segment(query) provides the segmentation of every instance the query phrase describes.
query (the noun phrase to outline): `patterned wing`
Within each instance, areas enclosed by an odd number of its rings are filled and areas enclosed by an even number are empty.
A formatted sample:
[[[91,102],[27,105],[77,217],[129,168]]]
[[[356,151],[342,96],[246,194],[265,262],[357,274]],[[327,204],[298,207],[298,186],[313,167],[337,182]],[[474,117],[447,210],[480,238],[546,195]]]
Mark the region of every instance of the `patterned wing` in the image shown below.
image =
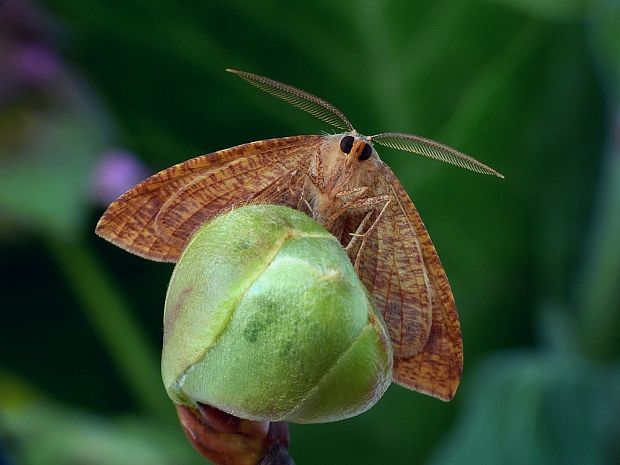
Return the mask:
[[[434,246],[418,212],[404,189],[394,174],[386,168],[385,176],[392,188],[393,194],[402,207],[402,214],[413,228],[422,252],[423,260],[431,291],[432,313],[432,327],[427,341],[422,351],[410,357],[394,358],[394,381],[401,385],[438,398],[447,401],[453,397],[459,384],[463,366],[463,347],[459,320],[455,302],[447,277]]]
[[[420,352],[426,343],[431,329],[432,316],[430,286],[427,276],[421,248],[412,224],[408,220],[398,199],[396,199],[389,184],[381,178],[376,180],[372,195],[390,195],[391,199],[379,220],[374,224],[383,205],[376,206],[361,232],[365,232],[372,228],[354,247],[349,247],[349,253],[361,279],[371,294],[387,325],[396,357],[408,357]],[[346,215],[346,222],[341,239],[346,240],[346,236],[355,231],[363,219],[359,214]]]
[[[378,168],[378,174],[374,191],[381,195],[389,194],[392,198],[385,212],[361,249],[357,246],[351,250],[352,261],[357,260],[359,273],[362,280],[372,294],[385,319],[395,350],[393,381],[408,388],[445,400],[452,399],[460,380],[463,362],[461,333],[454,299],[444,270],[426,229],[415,207],[397,178],[385,164]],[[360,222],[359,215],[343,230],[351,230]],[[371,221],[375,219],[378,212],[374,212]]]
[[[249,143],[195,158],[159,172],[131,189],[110,205],[98,223],[96,233],[127,251],[151,260],[174,262],[179,258],[188,239],[198,226],[224,209],[260,198],[275,203],[291,204],[293,195],[284,195],[284,180],[293,178],[293,174],[303,167],[304,161],[311,158],[312,151],[317,149],[322,136],[297,136]],[[273,190],[273,186],[281,185],[282,189]],[[265,192],[271,192],[273,200],[267,196]]]

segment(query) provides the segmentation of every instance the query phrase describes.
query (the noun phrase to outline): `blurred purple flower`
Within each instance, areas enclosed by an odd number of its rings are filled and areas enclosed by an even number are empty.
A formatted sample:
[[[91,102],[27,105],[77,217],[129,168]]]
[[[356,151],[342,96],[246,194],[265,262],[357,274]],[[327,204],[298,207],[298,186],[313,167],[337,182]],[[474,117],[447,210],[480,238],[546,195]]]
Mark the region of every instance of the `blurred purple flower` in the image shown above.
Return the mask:
[[[148,169],[134,154],[122,149],[112,149],[103,153],[93,173],[92,184],[92,195],[95,202],[106,206],[130,188],[147,177],[150,174]]]
[[[50,20],[35,6],[24,0],[0,0],[0,105],[10,104],[17,101],[26,93],[32,90],[42,90],[46,92],[51,92],[56,84],[55,79],[61,77],[63,68],[62,60],[54,50],[53,42],[54,28]]]
[[[59,60],[55,53],[46,45],[34,43],[23,44],[13,52],[13,62],[18,75],[25,81],[30,84],[37,85],[46,83],[57,75],[61,67]]]

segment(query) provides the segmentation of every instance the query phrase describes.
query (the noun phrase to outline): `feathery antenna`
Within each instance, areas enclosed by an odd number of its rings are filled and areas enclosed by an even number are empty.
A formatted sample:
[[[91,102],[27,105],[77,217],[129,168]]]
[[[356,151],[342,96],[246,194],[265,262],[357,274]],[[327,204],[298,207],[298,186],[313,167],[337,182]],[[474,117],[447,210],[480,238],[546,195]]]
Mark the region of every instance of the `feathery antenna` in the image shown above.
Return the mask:
[[[313,115],[319,119],[340,129],[350,131],[354,131],[353,127],[342,112],[330,103],[311,94],[292,86],[264,77],[248,72],[231,69],[225,71],[235,74],[248,82],[258,88],[287,102],[292,105],[305,111]]]
[[[500,173],[473,158],[450,147],[432,140],[413,135],[401,133],[382,133],[370,137],[371,141],[392,148],[422,155],[448,163],[480,173],[492,175],[502,178],[505,177]]]

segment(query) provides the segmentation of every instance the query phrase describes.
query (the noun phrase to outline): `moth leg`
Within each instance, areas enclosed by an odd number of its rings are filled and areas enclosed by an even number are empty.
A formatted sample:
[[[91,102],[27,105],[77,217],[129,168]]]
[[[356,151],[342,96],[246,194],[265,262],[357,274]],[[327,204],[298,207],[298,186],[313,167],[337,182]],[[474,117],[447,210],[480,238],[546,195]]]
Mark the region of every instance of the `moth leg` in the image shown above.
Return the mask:
[[[354,233],[350,233],[351,239],[345,248],[346,252],[350,254],[355,245],[360,241],[362,241],[355,256],[354,267],[357,273],[359,266],[359,261],[362,255],[362,252],[366,244],[366,238],[375,230],[392,199],[391,195],[383,195],[362,199],[356,199],[342,206],[344,210],[357,209],[368,210],[368,212],[362,220]],[[370,227],[365,230],[366,225],[372,216],[376,206],[382,203],[384,205]]]
[[[274,195],[277,195],[281,192],[286,189],[292,192],[290,185],[290,178],[286,179],[286,183],[279,182],[285,177],[282,177],[263,189],[257,192],[251,197],[241,204],[262,203],[263,199],[268,198]],[[291,178],[295,173],[294,171],[291,174]]]
[[[302,171],[303,176],[320,192],[323,192],[323,184],[322,179],[317,176],[310,171],[310,167]],[[307,208],[307,213],[312,216],[314,216],[314,211],[311,205],[306,198],[305,193],[305,186],[302,186],[299,196],[299,200],[297,204],[297,209],[302,212],[302,204]]]
[[[309,165],[302,170],[301,173],[320,194],[325,193],[325,184],[320,147],[314,155],[314,163]],[[306,186],[304,185],[301,190],[297,207],[298,210],[303,211],[302,206],[305,206],[308,215],[316,219],[316,212],[306,197]]]
[[[367,199],[371,201],[370,205],[374,205],[371,200],[375,197],[371,197],[364,199],[360,199],[361,196],[368,191],[369,187],[360,187],[335,193],[335,197],[341,199],[348,196],[350,197],[348,200],[344,201],[342,205],[331,215],[327,219],[325,223],[327,229],[343,214],[347,211],[353,209],[360,209],[367,210],[368,206],[366,204]]]
[[[337,198],[341,198],[345,197],[350,196],[352,197],[351,201],[352,201],[359,198],[360,197],[370,189],[367,187],[357,187],[359,188],[354,188],[352,189],[339,192],[335,195]]]
[[[328,218],[327,222],[333,222],[345,212],[351,210],[356,210],[369,211],[371,214],[375,206],[385,202],[387,202],[380,214],[381,216],[387,205],[391,199],[391,195],[380,195],[382,196],[370,197],[361,199],[357,198],[344,203],[337,211]],[[363,235],[357,232],[352,234],[352,236]],[[374,226],[374,222],[373,224],[372,229]]]
[[[304,171],[304,175],[317,190],[321,192],[324,190],[323,183],[319,177],[314,174],[313,174],[309,169]]]
[[[357,228],[355,232],[349,234],[351,238],[345,249],[348,253],[357,242],[359,238],[365,235],[361,233],[365,228],[368,221],[371,217],[373,212],[371,209],[365,216],[362,221]]]
[[[302,200],[308,210],[308,212],[312,213],[313,210],[312,207],[305,197],[304,198],[303,191],[300,198],[300,202],[298,204],[298,210],[301,210],[300,205],[301,207],[301,202]]]
[[[350,243],[355,242],[359,238],[361,239],[361,243],[355,258],[354,264],[354,268],[357,273],[359,270],[359,261],[362,255],[363,250],[366,244],[366,238],[370,236],[379,223],[386,210],[392,199],[389,195],[381,196],[373,198],[375,199],[380,199],[378,203],[381,201],[386,201],[373,223],[363,234],[353,233]],[[368,217],[372,213],[372,209],[367,216]]]
[[[286,189],[288,190],[290,195],[295,195],[295,192],[291,185],[296,176],[298,171],[297,170],[293,170],[295,171],[292,171],[286,185]]]
[[[303,171],[303,173],[307,179],[311,182],[316,189],[321,193],[325,191],[325,185],[323,173],[322,162],[319,149],[314,155],[314,173],[311,166],[306,167]]]

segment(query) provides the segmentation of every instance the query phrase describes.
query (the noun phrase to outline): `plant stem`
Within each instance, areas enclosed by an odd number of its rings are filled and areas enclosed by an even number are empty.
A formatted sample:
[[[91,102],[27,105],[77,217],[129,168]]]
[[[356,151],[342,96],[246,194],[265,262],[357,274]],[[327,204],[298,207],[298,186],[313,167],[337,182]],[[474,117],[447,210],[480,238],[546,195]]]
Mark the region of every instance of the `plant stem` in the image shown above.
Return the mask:
[[[48,243],[51,253],[65,277],[67,282],[81,303],[81,308],[99,335],[116,365],[124,380],[143,409],[158,418],[167,422],[174,419],[172,405],[165,397],[160,376],[159,365],[140,325],[132,316],[129,308],[111,279],[106,274],[88,245],[83,241],[64,241],[53,239]]]

